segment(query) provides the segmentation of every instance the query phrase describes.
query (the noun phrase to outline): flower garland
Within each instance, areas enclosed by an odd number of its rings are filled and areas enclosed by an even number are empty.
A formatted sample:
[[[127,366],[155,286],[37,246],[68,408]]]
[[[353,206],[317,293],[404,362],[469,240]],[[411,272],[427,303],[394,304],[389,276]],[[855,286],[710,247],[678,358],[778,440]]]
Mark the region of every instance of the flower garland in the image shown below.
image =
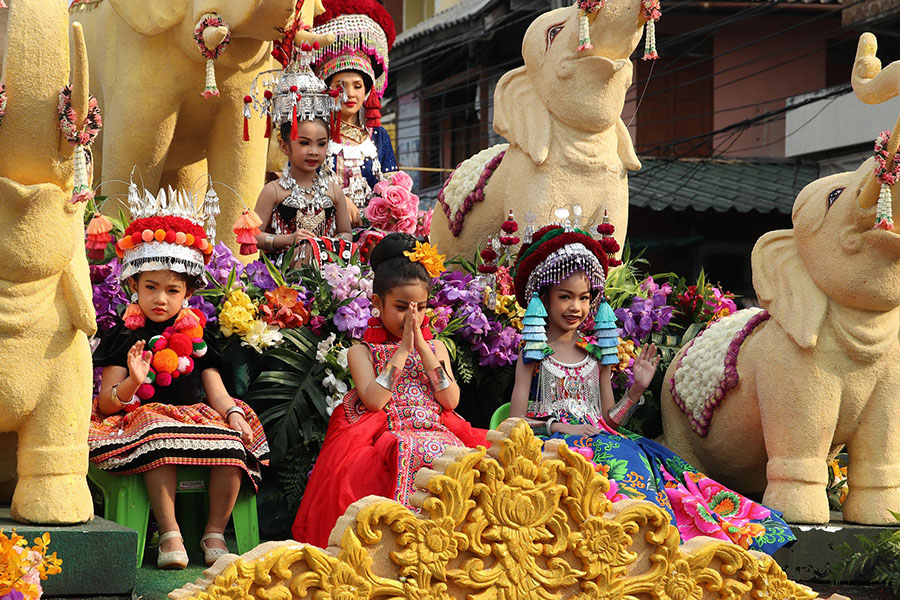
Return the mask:
[[[578,0],[577,5],[579,12],[579,28],[578,51],[584,51],[593,49],[590,39],[590,25],[596,17],[597,13],[604,7],[605,0]]]
[[[728,392],[738,384],[737,357],[743,342],[756,328],[771,317],[766,310],[757,308],[743,310],[717,321],[705,329],[687,345],[678,362],[673,377],[668,381],[674,402],[688,417],[692,429],[701,437],[706,436],[715,410]]]
[[[219,96],[219,91],[216,82],[214,61],[218,58],[230,41],[230,29],[225,35],[221,42],[212,49],[208,48],[204,40],[203,33],[208,28],[228,27],[220,16],[213,14],[205,14],[198,22],[194,29],[193,34],[194,39],[203,57],[207,59],[206,66],[206,80],[204,90],[201,95],[205,98],[209,98],[215,96]]]
[[[897,183],[900,178],[900,149],[897,150],[892,158],[892,167],[888,171],[887,164],[887,147],[891,134],[887,131],[882,131],[875,141],[875,174],[878,181],[881,185],[876,210],[876,220],[875,229],[890,230],[894,229],[892,214],[892,200],[890,187]]]
[[[94,193],[90,186],[87,170],[87,163],[85,149],[93,143],[102,126],[102,116],[95,96],[89,96],[88,111],[84,120],[84,124],[80,132],[76,127],[77,115],[72,105],[72,86],[66,85],[60,90],[58,102],[58,113],[61,131],[68,142],[74,145],[75,149],[73,154],[74,174],[73,202],[84,202],[94,198]],[[5,100],[2,107],[5,108]]]
[[[0,83],[0,124],[2,124],[3,117],[6,115],[7,97],[5,88],[5,84]]]
[[[642,60],[654,60],[659,58],[656,47],[655,24],[661,17],[661,13],[660,0],[642,0],[642,5],[643,15],[646,20],[645,29],[645,51]]]
[[[495,170],[499,165],[509,145],[505,144],[500,144],[481,151],[460,164],[447,180],[438,195],[438,199],[448,219],[453,236],[459,236],[462,229],[465,216],[471,209],[475,202],[480,202],[484,200],[484,188]]]

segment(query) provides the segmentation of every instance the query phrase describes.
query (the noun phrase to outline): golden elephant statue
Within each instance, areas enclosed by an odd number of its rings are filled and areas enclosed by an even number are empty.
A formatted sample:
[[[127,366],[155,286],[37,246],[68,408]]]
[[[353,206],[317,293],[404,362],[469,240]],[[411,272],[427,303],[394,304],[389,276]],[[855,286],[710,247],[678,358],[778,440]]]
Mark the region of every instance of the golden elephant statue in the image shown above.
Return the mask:
[[[84,244],[84,205],[72,203],[73,177],[72,146],[61,136],[57,106],[60,90],[69,80],[69,24],[65,3],[42,0],[15,0],[9,8],[3,79],[8,97],[7,113],[0,125],[0,219],[7,231],[0,244],[0,432],[0,480],[8,482],[18,474],[11,504],[12,517],[18,521],[59,524],[85,522],[93,517],[93,504],[86,480],[92,381],[91,356],[87,336],[97,329]],[[81,118],[88,113],[86,50],[80,25],[72,25],[75,40],[72,105]]]
[[[793,206],[793,229],[768,232],[757,241],[752,254],[753,282],[763,310],[749,309],[718,321],[676,356],[664,379],[662,409],[666,445],[722,484],[751,495],[764,492],[763,503],[783,512],[788,523],[822,523],[830,521],[825,487],[827,458],[845,444],[849,454],[849,493],[843,505],[844,520],[867,524],[897,524],[889,511],[900,511],[900,404],[896,396],[900,383],[900,238],[896,230],[874,228],[878,217],[900,217],[897,188],[880,190],[873,157],[853,172],[837,174],[812,182],[800,192]],[[862,34],[852,76],[854,92],[862,100],[873,104],[898,95],[900,61],[880,70],[874,35]],[[887,157],[892,157],[900,142],[900,120],[887,143]]]
[[[83,24],[89,51],[91,87],[104,112],[105,129],[95,145],[96,174],[104,181],[128,180],[134,166],[139,167],[144,187],[150,190],[169,184],[186,188],[195,187],[208,172],[214,181],[232,189],[221,197],[221,240],[237,249],[230,227],[240,215],[244,203],[252,206],[264,183],[268,140],[264,138],[265,121],[254,117],[249,122],[249,141],[242,141],[244,99],[256,74],[271,67],[271,41],[281,35],[276,28],[286,26],[297,0],[102,0],[92,10],[74,11],[71,18]],[[225,22],[223,26],[202,28],[204,45],[215,48],[228,34],[229,40],[214,64],[219,96],[203,97],[207,61],[195,41],[195,29],[206,14],[215,14]],[[112,196],[113,187],[102,190]]]
[[[496,236],[510,209],[514,209],[520,222],[527,213],[533,212],[539,224],[551,219],[554,207],[580,204],[589,218],[607,210],[621,246],[627,229],[628,203],[627,171],[641,168],[621,115],[634,70],[629,57],[639,42],[645,21],[641,0],[608,0],[590,25],[591,50],[579,51],[579,10],[575,5],[552,10],[537,17],[526,31],[521,48],[525,65],[504,74],[497,84],[494,97],[494,130],[510,142],[484,150],[461,164],[444,185],[436,212],[446,215],[435,219],[431,238],[447,256],[467,254],[492,235]]]

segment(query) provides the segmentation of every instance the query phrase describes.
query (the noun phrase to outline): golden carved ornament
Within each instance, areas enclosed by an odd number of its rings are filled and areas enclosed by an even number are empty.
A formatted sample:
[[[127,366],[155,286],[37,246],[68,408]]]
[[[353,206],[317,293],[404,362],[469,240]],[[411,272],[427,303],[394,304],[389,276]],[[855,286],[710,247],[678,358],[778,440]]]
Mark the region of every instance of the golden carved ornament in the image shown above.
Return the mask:
[[[421,469],[415,480],[420,489],[412,500],[422,511],[419,515],[392,500],[371,496],[353,504],[335,526],[328,551],[291,541],[267,543],[242,556],[226,555],[206,572],[207,578],[170,593],[172,600],[209,600],[255,598],[262,600],[357,600],[361,599],[408,600],[598,600],[815,599],[813,590],[789,580],[770,556],[710,538],[694,538],[683,545],[665,510],[645,501],[627,500],[612,503],[605,497],[610,483],[589,462],[558,440],[543,445],[522,420],[510,419],[489,435],[492,449],[451,448],[434,464],[435,470]]]

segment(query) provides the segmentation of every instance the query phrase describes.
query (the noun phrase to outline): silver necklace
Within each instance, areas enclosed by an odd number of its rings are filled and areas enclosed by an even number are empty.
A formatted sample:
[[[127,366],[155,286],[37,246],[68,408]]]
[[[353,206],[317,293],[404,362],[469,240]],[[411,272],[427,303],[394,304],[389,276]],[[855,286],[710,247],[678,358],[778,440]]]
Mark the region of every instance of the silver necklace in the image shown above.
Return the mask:
[[[281,202],[286,206],[307,214],[320,212],[334,206],[331,198],[327,196],[329,184],[329,176],[324,172],[317,174],[311,187],[303,187],[298,184],[291,174],[289,161],[284,167],[278,184],[291,194]]]

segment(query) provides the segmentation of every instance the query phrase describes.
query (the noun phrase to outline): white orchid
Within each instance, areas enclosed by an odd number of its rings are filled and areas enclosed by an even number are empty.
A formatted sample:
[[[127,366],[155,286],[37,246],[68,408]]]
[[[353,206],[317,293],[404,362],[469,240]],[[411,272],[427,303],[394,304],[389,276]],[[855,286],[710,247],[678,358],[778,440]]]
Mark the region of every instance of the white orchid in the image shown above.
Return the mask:
[[[348,391],[349,387],[345,382],[337,378],[331,369],[326,369],[326,377],[324,378],[322,383],[325,388],[342,396]]]
[[[318,343],[317,346],[316,358],[319,363],[325,363],[327,360],[327,356],[331,349],[336,339],[336,335],[332,332],[328,337]]]
[[[267,324],[260,320],[254,320],[251,324],[249,329],[242,339],[241,344],[252,348],[261,355],[265,349],[279,346],[283,340],[283,335],[277,327]]]

